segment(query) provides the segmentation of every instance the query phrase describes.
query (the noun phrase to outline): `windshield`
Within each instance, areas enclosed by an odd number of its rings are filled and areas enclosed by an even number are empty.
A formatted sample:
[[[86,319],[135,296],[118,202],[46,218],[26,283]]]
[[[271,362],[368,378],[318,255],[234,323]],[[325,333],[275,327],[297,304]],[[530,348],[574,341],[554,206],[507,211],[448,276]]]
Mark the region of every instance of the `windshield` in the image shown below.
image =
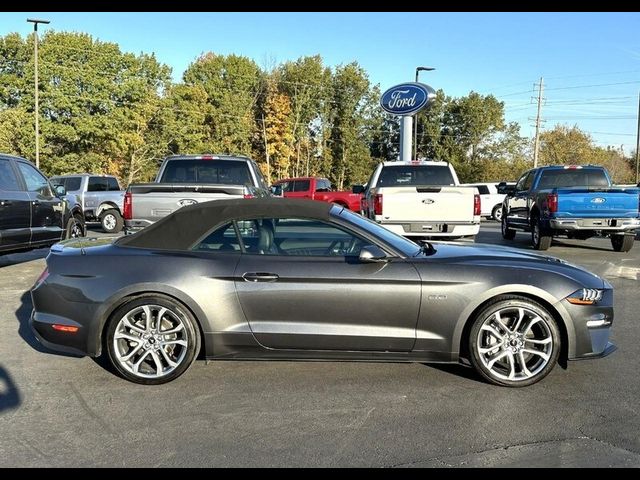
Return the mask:
[[[567,169],[547,170],[543,171],[539,182],[538,189],[545,189],[561,187],[606,187],[610,186],[609,180],[604,170],[595,168],[582,168],[580,169]]]
[[[421,247],[412,241],[405,238],[392,232],[373,221],[344,208],[339,211],[337,207],[330,211],[337,216],[353,224],[362,229],[367,231],[380,238],[407,257],[411,257],[415,256],[421,251]]]
[[[395,186],[422,186],[426,185],[433,186],[447,186],[456,185],[448,165],[402,165],[400,166],[384,166],[380,174],[378,181],[378,186],[382,187]]]

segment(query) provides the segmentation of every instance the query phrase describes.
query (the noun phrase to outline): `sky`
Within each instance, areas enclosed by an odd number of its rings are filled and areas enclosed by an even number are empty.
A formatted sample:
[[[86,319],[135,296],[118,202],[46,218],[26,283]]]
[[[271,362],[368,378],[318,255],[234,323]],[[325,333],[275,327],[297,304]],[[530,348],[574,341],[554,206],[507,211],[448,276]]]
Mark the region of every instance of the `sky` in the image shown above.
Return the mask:
[[[249,57],[262,67],[308,55],[320,54],[329,67],[356,61],[365,68],[372,83],[379,84],[383,91],[395,84],[414,80],[416,66],[436,67],[434,72],[421,72],[419,80],[452,96],[466,95],[471,91],[494,95],[505,104],[506,120],[520,123],[522,135],[532,136],[537,83],[544,77],[543,129],[549,129],[559,123],[577,126],[589,133],[599,145],[623,146],[626,153],[635,150],[640,82],[640,12],[611,13],[510,13],[488,12],[462,13],[428,12],[391,13],[374,12],[364,13],[232,13],[198,12],[170,13],[140,13],[0,12],[0,36],[14,31],[26,35],[34,28],[25,21],[27,17],[48,19],[52,24],[39,27],[41,33],[47,29],[86,32],[103,41],[117,42],[123,51],[154,53],[158,59],[172,67],[174,79],[179,81],[184,70],[200,53],[237,54]]]

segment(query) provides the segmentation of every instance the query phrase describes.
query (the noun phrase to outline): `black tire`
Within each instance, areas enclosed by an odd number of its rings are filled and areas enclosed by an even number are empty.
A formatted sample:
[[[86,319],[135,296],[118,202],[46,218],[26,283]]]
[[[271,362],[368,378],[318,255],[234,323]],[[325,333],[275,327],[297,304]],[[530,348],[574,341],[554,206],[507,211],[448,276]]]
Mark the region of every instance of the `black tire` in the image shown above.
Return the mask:
[[[496,221],[501,222],[503,212],[502,205],[500,204],[494,207],[492,211],[491,218],[495,220]]]
[[[114,233],[119,233],[122,229],[124,225],[124,221],[121,215],[117,209],[112,208],[102,212],[99,218],[103,232],[111,234]]]
[[[631,250],[635,242],[635,235],[611,235],[611,243],[614,251],[619,252],[627,252]]]
[[[106,329],[104,351],[108,361],[115,371],[124,378],[135,383],[147,385],[160,385],[174,380],[181,375],[193,364],[200,350],[201,342],[198,326],[195,319],[189,310],[180,303],[169,297],[159,294],[147,294],[135,298],[123,304],[110,316]],[[170,372],[153,377],[145,376],[145,372],[135,373],[122,366],[122,360],[117,357],[124,352],[116,352],[116,348],[128,348],[132,350],[139,345],[126,340],[117,346],[114,340],[122,318],[134,310],[143,306],[158,307],[166,308],[178,318],[183,327],[180,331],[181,339],[186,340],[187,346],[173,346],[173,350],[164,350],[169,356],[174,355],[176,347],[180,357],[176,361],[177,366],[171,367],[168,363],[166,368],[174,368]],[[152,365],[154,354],[148,355],[145,350],[154,350],[153,346],[148,347],[144,345],[138,349],[142,352],[142,356],[132,358],[140,361],[140,368],[148,367],[157,369],[157,365]],[[163,357],[158,349],[164,347],[158,343],[156,350],[159,359]],[[152,318],[150,324],[151,328],[154,324]],[[166,335],[157,335],[161,337],[166,339]],[[144,340],[148,344],[152,340]],[[127,315],[131,318],[136,318],[135,316]],[[136,326],[141,327],[140,322]]]
[[[531,241],[532,245],[535,250],[548,250],[551,245],[553,236],[547,231],[541,227],[538,217],[533,217],[531,224]]]
[[[86,228],[84,223],[84,219],[80,215],[76,214],[68,219],[66,227],[65,239],[80,238],[86,236]]]
[[[545,307],[531,299],[514,295],[504,295],[498,297],[483,308],[476,316],[468,337],[469,360],[474,368],[485,380],[496,385],[511,387],[523,387],[531,385],[541,380],[551,372],[558,361],[561,349],[561,337],[559,329],[555,320]],[[533,362],[529,367],[534,367],[533,363],[546,361],[530,372],[532,376],[527,376],[521,367],[518,373],[521,377],[515,380],[506,379],[501,377],[498,372],[488,368],[483,359],[483,355],[497,356],[499,352],[495,353],[489,352],[481,353],[479,345],[483,340],[482,335],[486,335],[481,328],[486,321],[495,317],[496,312],[502,312],[511,310],[515,312],[522,308],[532,312],[540,318],[542,323],[537,322],[533,325],[551,338],[547,360],[538,355],[522,354],[529,357],[525,362]],[[517,319],[517,313],[512,319],[508,316],[500,317],[513,327]],[[499,342],[495,348],[505,350],[508,346],[503,348]],[[503,369],[502,365],[498,364],[496,370]],[[521,366],[520,361],[512,360],[517,363]],[[516,354],[511,357],[515,358]]]
[[[501,223],[501,230],[503,239],[509,240],[513,240],[514,239],[516,235],[516,231],[513,229],[508,228],[507,218],[503,211],[503,213]]]

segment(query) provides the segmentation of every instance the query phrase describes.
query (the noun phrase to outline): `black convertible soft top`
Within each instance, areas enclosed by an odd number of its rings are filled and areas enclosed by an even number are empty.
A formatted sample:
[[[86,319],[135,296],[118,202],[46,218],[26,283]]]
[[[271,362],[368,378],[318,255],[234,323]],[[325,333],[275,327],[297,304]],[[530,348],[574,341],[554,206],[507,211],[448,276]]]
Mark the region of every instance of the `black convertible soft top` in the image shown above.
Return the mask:
[[[119,239],[115,243],[120,246],[155,249],[171,249],[186,250],[195,242],[214,227],[223,225],[237,219],[293,217],[298,218],[309,218],[323,220],[328,220],[332,204],[318,201],[277,198],[255,198],[246,199],[216,200],[183,207],[133,235],[125,236]]]

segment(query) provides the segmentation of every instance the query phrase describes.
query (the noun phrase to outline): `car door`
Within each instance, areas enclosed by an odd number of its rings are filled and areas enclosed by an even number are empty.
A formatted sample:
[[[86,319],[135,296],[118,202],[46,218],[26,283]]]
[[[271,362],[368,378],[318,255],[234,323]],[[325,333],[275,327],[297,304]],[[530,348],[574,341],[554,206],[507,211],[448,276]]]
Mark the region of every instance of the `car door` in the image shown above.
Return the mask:
[[[265,347],[278,349],[361,351],[410,351],[415,343],[416,325],[420,304],[420,278],[414,266],[400,259],[383,263],[362,263],[357,259],[361,247],[370,243],[354,233],[329,222],[291,218],[259,219],[237,222],[243,245],[243,251],[234,276],[237,294],[250,327],[257,341]]]
[[[11,160],[7,158],[0,158],[0,250],[10,250],[24,246],[25,248],[29,245],[31,233],[30,227],[31,219],[31,211],[29,194],[25,191],[23,186],[18,177]]]
[[[493,206],[491,197],[489,189],[487,185],[480,184],[476,186],[480,195],[481,201],[481,212],[482,216],[490,216]]]
[[[509,211],[508,214],[508,222],[511,224],[524,226],[528,225],[528,196],[532,185],[535,172],[533,171],[529,171],[522,175],[518,182],[517,182],[514,194],[508,198]]]
[[[24,181],[31,203],[31,244],[34,245],[51,242],[62,238],[65,231],[63,223],[65,203],[58,197],[54,195],[53,190],[48,180],[32,165],[25,161],[18,161],[17,164],[18,169]]]

